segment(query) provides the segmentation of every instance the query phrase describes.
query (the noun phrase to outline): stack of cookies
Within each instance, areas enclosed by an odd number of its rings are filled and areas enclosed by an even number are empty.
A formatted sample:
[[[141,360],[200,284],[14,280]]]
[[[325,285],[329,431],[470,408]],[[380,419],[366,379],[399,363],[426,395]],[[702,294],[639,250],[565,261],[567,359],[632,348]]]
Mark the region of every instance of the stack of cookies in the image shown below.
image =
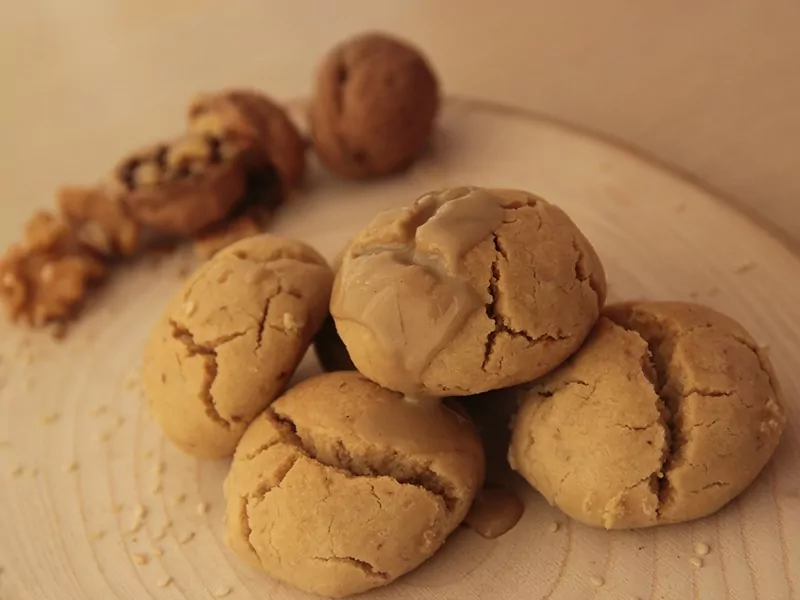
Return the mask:
[[[463,187],[428,193],[409,206],[381,213],[348,243],[333,270],[313,249],[297,241],[262,235],[232,244],[200,268],[187,282],[154,329],[143,360],[146,401],[167,436],[185,451],[204,458],[234,457],[225,484],[228,544],[244,561],[299,589],[338,598],[387,584],[429,559],[471,511],[502,506],[481,493],[487,473],[483,439],[460,402],[493,403],[502,388],[519,402],[507,451],[509,464],[553,504],[580,522],[611,529],[674,523],[711,514],[735,497],[754,479],[774,451],[786,419],[769,360],[741,326],[708,308],[690,304],[641,302],[605,307],[606,285],[602,264],[588,240],[561,209],[525,191]],[[284,389],[315,336],[324,364],[346,369],[316,376]],[[494,536],[514,525],[518,513],[490,520]]]

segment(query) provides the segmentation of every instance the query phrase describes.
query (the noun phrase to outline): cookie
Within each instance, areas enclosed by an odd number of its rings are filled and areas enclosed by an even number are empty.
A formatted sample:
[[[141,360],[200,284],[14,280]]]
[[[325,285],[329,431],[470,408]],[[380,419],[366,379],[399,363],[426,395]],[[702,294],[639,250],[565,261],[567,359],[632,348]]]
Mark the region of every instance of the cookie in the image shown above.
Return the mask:
[[[251,148],[241,141],[190,133],[168,143],[158,144],[132,154],[122,160],[115,169],[107,186],[110,193],[120,198],[131,217],[137,222],[159,233],[174,236],[187,236],[196,233],[226,217],[245,194],[247,183],[244,161]]]
[[[54,322],[63,322],[75,315],[85,300],[91,288],[104,279],[108,273],[107,265],[88,246],[83,243],[68,222],[58,215],[42,211],[34,214],[25,225],[24,238],[21,243],[10,246],[0,260],[0,297],[9,318],[13,321],[39,326]]]
[[[198,96],[189,106],[189,130],[205,135],[220,136],[238,136],[252,141],[260,151],[253,166],[257,169],[266,168],[274,170],[283,200],[301,183],[306,167],[305,157],[306,143],[284,109],[263,94],[249,90],[231,90]]]
[[[581,523],[608,528],[634,528],[686,521],[712,514],[741,493],[756,477],[775,450],[786,420],[780,392],[770,362],[749,334],[737,323],[705,306],[665,302],[638,302],[609,307],[582,349],[556,371],[520,391],[521,407],[514,423],[509,455],[510,464],[553,504]]]
[[[243,559],[296,588],[328,597],[342,597],[385,585],[413,569],[434,554],[463,519],[484,479],[484,461],[481,443],[470,421],[439,402],[417,403],[382,388],[356,372],[326,374],[305,381],[288,391],[251,424],[238,446],[225,485],[229,546]]]
[[[439,105],[438,81],[430,66],[418,50],[395,38],[381,34],[372,33],[355,37],[334,48],[324,59],[318,70],[309,113],[311,133],[315,150],[324,164],[335,173],[349,178],[364,178],[392,173],[408,166],[422,151],[430,135]]]
[[[357,369],[382,386],[411,395],[434,396],[469,395],[530,381],[552,370],[577,349],[591,330],[606,296],[604,270],[591,245],[565,213],[553,205],[527,192],[466,187],[428,193],[411,206],[381,213],[354,240],[346,252],[334,286],[330,309],[338,330]]]
[[[282,392],[326,315],[333,274],[323,258],[311,248],[298,241],[265,234],[241,241],[227,248],[199,268],[184,284],[153,329],[145,350],[143,365],[143,387],[151,413],[169,439],[186,452],[202,458],[219,458],[231,455],[248,424]]]

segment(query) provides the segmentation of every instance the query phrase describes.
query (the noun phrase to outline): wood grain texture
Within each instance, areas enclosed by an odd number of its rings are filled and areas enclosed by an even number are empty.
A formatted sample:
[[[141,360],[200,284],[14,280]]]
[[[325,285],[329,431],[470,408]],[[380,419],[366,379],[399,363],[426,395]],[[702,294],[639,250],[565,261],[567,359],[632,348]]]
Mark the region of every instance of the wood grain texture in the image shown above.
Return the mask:
[[[787,600],[800,595],[800,398],[800,329],[795,318],[800,300],[800,257],[709,193],[628,152],[550,122],[463,102],[450,102],[428,155],[405,175],[366,185],[336,181],[315,167],[304,190],[276,219],[274,231],[307,240],[329,257],[380,208],[407,203],[431,188],[468,183],[529,189],[564,207],[593,242],[606,266],[612,298],[692,299],[707,303],[739,319],[770,352],[788,401],[789,425],[776,456],[750,490],[715,516],[693,523],[636,532],[604,532],[573,523],[520,481],[515,482],[528,507],[519,526],[493,542],[460,529],[432,561],[388,588],[364,595],[363,599],[460,600],[686,599]],[[294,600],[306,597],[241,564],[223,545],[222,488],[227,462],[203,462],[187,457],[166,442],[140,402],[136,381],[141,351],[150,327],[180,283],[179,272],[189,258],[181,254],[154,264],[141,264],[117,275],[64,342],[0,327],[0,599],[9,600],[209,599],[231,590],[225,597]],[[701,569],[691,565],[696,541],[711,547]],[[296,375],[302,379],[318,369],[309,356]]]

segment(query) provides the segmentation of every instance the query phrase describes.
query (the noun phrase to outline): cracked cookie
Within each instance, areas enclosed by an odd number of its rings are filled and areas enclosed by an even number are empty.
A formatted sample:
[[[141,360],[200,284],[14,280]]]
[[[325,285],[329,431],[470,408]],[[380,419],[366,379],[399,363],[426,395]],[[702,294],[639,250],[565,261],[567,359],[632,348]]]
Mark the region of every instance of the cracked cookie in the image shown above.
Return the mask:
[[[185,452],[204,458],[219,458],[231,455],[248,424],[283,390],[326,315],[333,274],[324,259],[310,247],[296,240],[267,235],[263,235],[240,241],[225,249],[200,267],[185,283],[154,328],[146,347],[143,362],[143,387],[151,412],[167,437]]]
[[[229,546],[246,561],[282,581],[303,590],[325,596],[342,597],[386,585],[431,558],[465,516],[484,479],[484,457],[480,440],[470,421],[438,401],[418,403],[383,388],[355,372],[322,374],[290,389],[251,424],[237,448],[225,486]]]
[[[422,55],[404,42],[382,34],[366,34],[351,39],[334,48],[324,59],[318,70],[309,113],[309,119],[315,151],[326,166],[339,175],[354,178],[363,178],[391,173],[407,167],[422,150],[432,130],[439,104],[437,79],[430,66]]]
[[[189,129],[200,134],[215,136],[236,136],[251,140],[259,150],[256,167],[262,168],[266,165],[275,172],[283,201],[300,185],[305,171],[305,161],[306,143],[284,109],[264,95],[250,90],[232,90],[201,95],[192,102],[189,109]]]
[[[10,320],[38,326],[53,322],[62,322],[74,315],[87,296],[91,287],[107,276],[107,266],[77,236],[75,232],[65,220],[51,213],[41,211],[34,214],[25,225],[23,242],[9,247],[0,260],[0,296]]]
[[[124,158],[114,170],[108,192],[119,197],[134,220],[161,234],[180,236],[191,235],[223,219],[244,196],[248,184],[244,166],[245,158],[252,148],[242,140],[190,133],[168,143],[158,144]]]
[[[381,213],[350,244],[335,281],[330,308],[338,330],[357,369],[382,386],[411,395],[434,396],[469,395],[530,381],[554,369],[580,346],[594,324],[605,298],[605,278],[601,263],[588,241],[564,212],[549,203],[526,192],[465,187],[434,192],[421,197],[414,205]]]
[[[582,523],[609,528],[632,528],[687,521],[714,513],[744,490],[755,479],[777,446],[786,418],[771,364],[749,334],[736,322],[706,307],[690,304],[662,302],[639,302],[610,306],[583,347],[558,370],[520,391],[521,407],[514,423],[508,462],[553,504]]]

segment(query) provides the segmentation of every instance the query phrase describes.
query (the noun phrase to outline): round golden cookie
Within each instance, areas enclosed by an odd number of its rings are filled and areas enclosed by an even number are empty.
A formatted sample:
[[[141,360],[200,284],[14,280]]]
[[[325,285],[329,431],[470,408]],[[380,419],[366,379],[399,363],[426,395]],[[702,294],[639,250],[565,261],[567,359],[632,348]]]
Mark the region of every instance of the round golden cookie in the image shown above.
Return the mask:
[[[411,206],[379,214],[349,245],[338,273],[331,302],[331,314],[356,368],[382,386],[412,395],[469,395],[530,381],[552,370],[580,346],[597,318],[607,292],[603,268],[591,245],[562,210],[525,191],[464,187],[428,193]]]
[[[324,596],[342,597],[388,584],[431,557],[463,519],[484,479],[484,458],[480,440],[470,421],[437,401],[419,404],[378,386],[356,372],[320,374],[290,389],[251,424],[238,446],[225,485],[229,546],[245,560],[294,587]]]
[[[299,241],[262,234],[231,245],[199,268],[186,282],[155,326],[146,347],[143,362],[143,383],[145,395],[153,416],[169,439],[186,452],[202,458],[218,458],[231,455],[248,424],[283,390],[326,315],[333,275],[325,261],[316,251]]]
[[[431,132],[439,104],[438,83],[430,66],[419,52],[404,42],[386,35],[371,33],[352,38],[335,47],[324,59],[318,70],[309,113],[311,132],[315,149],[323,163],[338,175],[354,178],[363,178],[391,173],[408,166],[422,150]]]
[[[305,158],[306,144],[301,135],[282,107],[261,93],[250,90],[229,90],[221,92],[204,94],[194,99],[189,108],[189,127],[191,131],[214,136],[241,136],[254,142],[260,150],[260,158],[275,170],[279,180],[283,200],[301,183],[306,164]]]
[[[709,308],[691,304],[663,302],[640,302],[610,306],[581,350],[556,371],[520,391],[522,403],[515,421],[509,453],[509,463],[553,504],[581,523],[608,528],[632,528],[687,521],[714,513],[744,490],[755,478],[774,452],[786,420],[777,383],[768,359],[741,325]]]

